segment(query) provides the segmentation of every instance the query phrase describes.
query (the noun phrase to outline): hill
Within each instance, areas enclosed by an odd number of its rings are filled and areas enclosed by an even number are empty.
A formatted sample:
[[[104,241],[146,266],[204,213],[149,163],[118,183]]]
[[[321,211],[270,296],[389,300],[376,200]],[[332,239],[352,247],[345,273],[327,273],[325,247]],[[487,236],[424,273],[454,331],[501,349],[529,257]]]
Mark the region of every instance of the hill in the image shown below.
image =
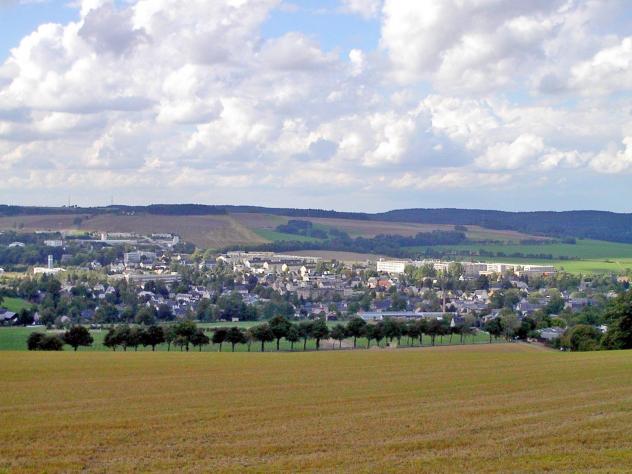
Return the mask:
[[[632,457],[630,357],[628,352],[561,353],[518,344],[411,350],[344,351],[321,353],[154,353],[142,352],[44,353],[2,352],[0,404],[4,409],[0,426],[0,471],[16,472],[137,471],[311,472],[315,471],[442,472],[628,472]]]
[[[571,211],[555,212],[549,211],[527,212],[510,212],[487,210],[463,209],[406,209],[374,214],[372,218],[390,221],[440,224],[445,223],[457,225],[477,225],[491,229],[501,229],[512,230],[525,233],[561,237],[573,237],[617,242],[632,243],[632,214],[617,213],[601,211]]]
[[[137,214],[179,216],[238,215],[242,214],[276,216],[287,218],[332,219],[350,221],[368,221],[376,223],[390,222],[437,226],[446,225],[450,226],[459,225],[473,226],[498,231],[511,231],[524,234],[553,237],[573,237],[617,242],[632,243],[632,214],[585,210],[556,212],[548,211],[524,212],[510,212],[490,210],[464,209],[404,209],[378,213],[359,213],[317,209],[270,208],[254,206],[210,205],[188,204],[157,204],[148,206],[114,206],[94,208],[64,207],[60,208],[42,207],[28,207],[0,205],[0,216],[9,217],[32,215],[54,215],[63,216],[108,214],[113,215],[132,215]]]
[[[314,241],[293,235],[276,232],[277,227],[297,217],[291,215],[245,212],[231,212],[208,214],[178,214],[171,210],[167,214],[143,212],[137,209],[129,212],[86,208],[76,209],[74,213],[65,212],[51,213],[32,213],[27,209],[22,213],[0,215],[0,230],[52,231],[134,232],[139,234],[160,233],[175,233],[199,247],[218,249],[230,246],[251,246],[278,241]],[[380,234],[411,236],[421,233],[436,231],[454,231],[454,226],[446,224],[415,223],[331,217],[312,217],[306,216],[299,219],[308,220],[321,229],[335,229],[347,232],[350,236],[372,238]],[[493,240],[517,242],[524,239],[545,239],[540,237],[507,230],[486,229],[479,226],[469,226],[466,233],[467,238],[474,241]]]

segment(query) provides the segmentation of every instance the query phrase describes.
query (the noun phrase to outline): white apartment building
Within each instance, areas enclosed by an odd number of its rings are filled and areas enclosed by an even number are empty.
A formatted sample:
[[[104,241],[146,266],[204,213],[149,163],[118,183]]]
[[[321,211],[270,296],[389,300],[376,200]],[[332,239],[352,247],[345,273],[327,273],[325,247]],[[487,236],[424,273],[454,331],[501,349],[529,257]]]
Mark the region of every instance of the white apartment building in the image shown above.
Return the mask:
[[[404,273],[406,265],[410,263],[405,260],[387,260],[381,259],[377,261],[377,271],[380,272],[400,274],[398,273]]]

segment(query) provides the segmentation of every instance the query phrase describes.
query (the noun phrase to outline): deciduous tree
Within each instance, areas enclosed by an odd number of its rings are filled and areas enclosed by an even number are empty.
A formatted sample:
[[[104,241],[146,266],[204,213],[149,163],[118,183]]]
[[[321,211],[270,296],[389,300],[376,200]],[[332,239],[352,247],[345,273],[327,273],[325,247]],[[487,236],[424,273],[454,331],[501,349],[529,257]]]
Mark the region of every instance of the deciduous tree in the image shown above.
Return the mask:
[[[315,338],[316,345],[316,349],[319,350],[320,346],[320,341],[328,337],[329,335],[329,329],[325,321],[321,319],[317,319],[313,324],[311,330],[311,337]]]
[[[228,332],[227,329],[223,328],[217,328],[213,333],[212,340],[213,344],[218,344],[219,346],[219,352],[221,352],[223,343],[224,342],[226,341]]]
[[[144,347],[151,346],[152,348],[152,352],[155,351],[155,347],[161,343],[165,342],[165,336],[163,328],[160,326],[152,325],[147,328],[142,334],[142,343]]]
[[[347,331],[349,336],[353,337],[353,346],[355,350],[358,337],[364,337],[367,324],[362,318],[358,317],[353,317],[347,324]]]
[[[191,344],[195,347],[198,347],[200,352],[201,352],[203,346],[209,344],[210,340],[208,336],[204,332],[202,329],[197,329],[193,334],[190,339]],[[221,349],[221,342],[220,344],[220,351]]]
[[[330,336],[335,340],[339,341],[339,348],[341,348],[342,341],[347,337],[347,333],[345,328],[346,327],[341,324],[337,324],[332,328]]]
[[[246,342],[245,336],[243,332],[240,328],[236,327],[231,327],[227,332],[226,337],[226,341],[230,343],[232,351],[234,353],[236,344],[241,344]]]
[[[275,337],[270,327],[267,323],[258,325],[252,328],[252,333],[255,339],[261,342],[261,352],[265,352],[265,343],[273,341]]]
[[[276,316],[270,320],[269,323],[270,328],[272,331],[276,340],[276,350],[279,351],[280,345],[280,340],[285,337],[286,337],[291,324],[285,317],[281,316]]]
[[[79,346],[90,346],[93,342],[93,338],[89,331],[85,327],[81,326],[74,326],[65,332],[63,338],[64,342],[73,347],[76,352]]]

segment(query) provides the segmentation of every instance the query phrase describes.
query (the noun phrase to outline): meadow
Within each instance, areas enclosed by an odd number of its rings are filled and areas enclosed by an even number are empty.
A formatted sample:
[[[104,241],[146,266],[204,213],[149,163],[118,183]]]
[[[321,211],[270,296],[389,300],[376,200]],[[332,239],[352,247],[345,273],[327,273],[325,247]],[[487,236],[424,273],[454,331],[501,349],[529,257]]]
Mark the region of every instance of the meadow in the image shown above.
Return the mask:
[[[441,250],[455,253],[454,258],[460,258],[456,255],[465,252],[477,252],[481,250],[495,253],[502,252],[507,255],[521,253],[525,255],[530,254],[546,254],[551,255],[553,259],[542,259],[526,257],[459,257],[468,260],[474,260],[486,262],[498,262],[522,264],[536,264],[555,265],[557,269],[573,273],[591,273],[622,272],[628,269],[632,269],[632,244],[627,244],[584,239],[578,239],[575,244],[553,243],[532,244],[528,245],[515,243],[477,243],[449,246],[437,246],[429,249],[434,250]],[[407,247],[408,250],[425,252],[429,247]],[[560,257],[572,258],[576,260],[561,259]]]
[[[484,250],[490,252],[503,252],[508,255],[516,253],[531,254],[551,254],[554,258],[565,257],[570,257],[589,260],[600,259],[612,259],[623,258],[632,259],[632,244],[628,244],[593,240],[587,240],[578,239],[575,244],[558,243],[540,244],[480,244],[476,243],[464,245],[446,246],[437,246],[436,248],[444,250],[471,251],[476,252],[480,250]]]
[[[228,472],[545,472],[628,472],[632,461],[632,359],[629,352],[560,353],[522,344],[506,344],[425,349],[262,354],[158,353],[2,353],[0,404],[0,472],[127,472],[131,471]]]
[[[30,308],[32,305],[22,298],[8,297],[4,296],[2,303],[0,307],[6,308],[8,310],[16,313],[25,308]]]

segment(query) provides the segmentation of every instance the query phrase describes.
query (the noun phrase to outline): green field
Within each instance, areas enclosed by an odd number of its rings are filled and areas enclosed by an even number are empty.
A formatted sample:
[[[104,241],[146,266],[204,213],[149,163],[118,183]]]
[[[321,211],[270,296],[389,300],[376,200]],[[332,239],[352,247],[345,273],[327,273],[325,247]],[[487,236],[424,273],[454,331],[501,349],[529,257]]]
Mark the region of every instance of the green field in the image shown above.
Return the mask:
[[[1,305],[0,306],[5,308],[13,312],[18,312],[22,309],[31,307],[32,305],[25,300],[20,298],[8,297],[4,297]]]
[[[632,244],[626,244],[592,240],[577,240],[577,244],[566,244],[560,243],[531,245],[511,244],[475,244],[448,246],[438,246],[437,249],[465,251],[477,251],[481,249],[490,252],[503,252],[508,255],[516,253],[531,254],[551,254],[554,258],[565,257],[571,257],[590,260],[601,259],[632,259]]]
[[[0,327],[0,351],[27,351],[27,346],[26,342],[29,335],[34,331],[44,332],[44,329],[19,327]],[[86,352],[113,351],[102,344],[107,330],[91,330],[94,341],[93,345],[89,347],[80,347],[77,351]],[[490,340],[486,332],[466,337],[465,344],[488,344]],[[199,327],[210,329],[214,327],[230,327],[236,325],[243,328],[251,327],[262,322],[244,322],[229,325],[223,324],[200,324]],[[458,336],[453,337],[452,343],[448,336],[436,339],[435,345],[456,345],[460,343]],[[338,341],[321,341],[321,349],[325,350],[332,349],[339,349]],[[216,352],[220,349],[218,344],[210,344],[202,347],[202,352]],[[280,344],[280,350],[289,352],[292,348],[289,342],[282,340]],[[359,338],[356,343],[359,350],[367,347],[367,342],[365,338]],[[276,351],[276,341],[265,344],[265,351]],[[249,347],[245,344],[240,344],[235,347],[235,352],[247,352]],[[252,342],[250,352],[257,352],[261,350],[260,343]],[[308,340],[306,350],[316,350],[316,345],[314,340]],[[352,348],[352,339],[343,340],[343,349]],[[303,341],[294,344],[294,351],[303,351]],[[156,347],[156,351],[164,352],[169,349],[166,343]],[[423,345],[430,346],[432,342],[428,336],[424,336],[422,340]],[[224,343],[221,350],[228,352],[232,349],[230,344]],[[139,346],[137,351],[151,351],[150,347]],[[402,338],[401,342],[402,346],[408,346],[407,338]],[[49,334],[62,334],[63,331],[52,330]],[[386,348],[387,343],[383,340],[379,345]],[[170,351],[180,351],[171,345]],[[199,348],[190,347],[192,351],[199,351]],[[376,345],[375,341],[371,341],[371,348]],[[70,346],[65,346],[65,350],[71,351]],[[418,346],[418,340],[413,344]],[[134,351],[130,347],[127,351]],[[116,351],[122,351],[119,347]],[[212,334],[208,332],[209,338]]]
[[[577,240],[577,244],[563,244],[559,243],[551,244],[526,245],[516,244],[471,244],[448,246],[436,246],[429,249],[459,252],[477,252],[481,250],[495,253],[502,252],[509,256],[516,253],[529,254],[551,254],[554,259],[547,259],[507,257],[463,257],[487,262],[526,263],[555,265],[558,269],[567,271],[571,273],[590,273],[621,272],[632,268],[632,244],[625,244],[592,240]],[[429,247],[407,247],[408,250],[423,252]],[[581,260],[563,260],[559,257],[577,258]]]
[[[393,351],[356,351],[288,354],[106,353],[41,353],[11,352],[1,353],[0,472],[369,472],[628,472],[632,463],[632,358],[630,352],[559,353],[521,344],[505,344]]]

